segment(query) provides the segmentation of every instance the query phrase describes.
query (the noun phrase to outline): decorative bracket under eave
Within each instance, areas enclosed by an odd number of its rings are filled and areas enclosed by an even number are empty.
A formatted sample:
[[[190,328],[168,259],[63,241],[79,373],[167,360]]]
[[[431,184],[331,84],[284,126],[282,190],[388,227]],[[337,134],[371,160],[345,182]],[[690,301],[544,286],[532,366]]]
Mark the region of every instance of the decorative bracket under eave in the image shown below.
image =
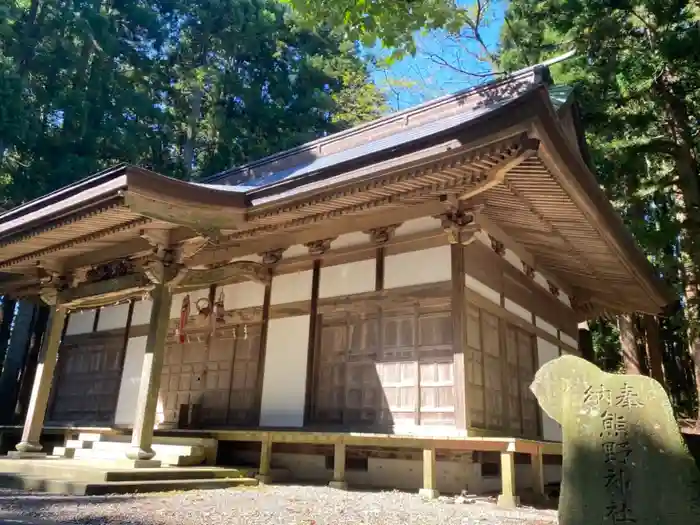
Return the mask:
[[[476,220],[476,213],[478,209],[474,207],[466,208],[461,201],[448,200],[443,201],[448,209],[443,213],[435,217],[441,221],[441,228],[447,233],[449,243],[454,244],[469,245],[476,239],[476,235],[481,229]]]
[[[203,288],[212,284],[223,285],[238,281],[242,279],[257,282],[261,284],[268,284],[271,279],[271,272],[268,266],[254,261],[236,261],[207,269],[190,269],[181,281],[177,284],[176,288],[181,289],[196,289]]]

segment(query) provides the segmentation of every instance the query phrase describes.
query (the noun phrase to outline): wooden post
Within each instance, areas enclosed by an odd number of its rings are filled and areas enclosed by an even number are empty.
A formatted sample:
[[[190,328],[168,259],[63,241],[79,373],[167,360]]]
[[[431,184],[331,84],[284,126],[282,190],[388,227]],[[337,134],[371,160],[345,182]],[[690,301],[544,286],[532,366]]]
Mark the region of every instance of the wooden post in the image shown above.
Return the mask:
[[[497,502],[500,507],[513,508],[519,506],[519,499],[515,494],[515,452],[501,452],[501,472],[502,490],[499,496]]]
[[[467,358],[466,354],[467,348],[467,311],[465,281],[464,252],[462,244],[451,244],[451,273],[452,285],[451,304],[452,326],[452,340],[454,360],[455,400],[455,419],[457,428],[463,430],[468,429],[470,425],[469,401],[466,394],[467,388]]]
[[[267,484],[272,481],[271,470],[272,443],[269,434],[265,434],[261,443],[261,448],[259,470],[256,477],[260,483]]]
[[[126,454],[129,459],[134,461],[133,466],[159,466],[159,462],[154,463],[150,461],[156,454],[152,449],[152,444],[161,375],[172,300],[172,291],[166,284],[158,284],[152,292],[153,302],[150,318],[150,323],[138,392],[136,415],[132,434],[131,447]]]
[[[538,501],[545,501],[545,484],[544,479],[543,456],[540,450],[530,455],[532,482],[533,489],[535,497]]]
[[[333,480],[329,483],[329,487],[343,490],[347,490],[347,484],[345,480],[346,450],[346,445],[343,443],[336,443],[334,446],[334,467]]]
[[[427,499],[433,499],[438,497],[439,493],[436,488],[436,453],[435,448],[427,448],[423,450],[423,486],[419,491],[420,496]]]
[[[52,311],[44,346],[41,352],[35,375],[29,404],[22,435],[21,440],[16,446],[17,453],[9,453],[14,457],[21,457],[44,456],[40,442],[53,377],[57,361],[59,348],[67,315],[67,310],[58,304]]]

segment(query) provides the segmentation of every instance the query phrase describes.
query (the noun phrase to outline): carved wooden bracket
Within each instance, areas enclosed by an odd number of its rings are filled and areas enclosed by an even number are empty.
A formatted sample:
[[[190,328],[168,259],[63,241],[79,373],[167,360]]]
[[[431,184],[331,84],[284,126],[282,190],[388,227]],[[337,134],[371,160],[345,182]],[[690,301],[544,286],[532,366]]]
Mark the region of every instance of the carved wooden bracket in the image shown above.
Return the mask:
[[[260,254],[263,264],[268,266],[272,266],[280,262],[284,253],[285,249],[281,248],[282,249],[277,249],[264,252]]]
[[[450,244],[458,244],[467,245],[474,241],[476,233],[480,232],[480,227],[475,221],[475,216],[472,211],[468,211],[458,208],[454,208],[436,217],[441,220],[441,226],[447,234]]]
[[[213,284],[226,284],[242,279],[258,282],[262,284],[266,284],[270,281],[271,275],[269,268],[262,264],[252,261],[237,261],[208,269],[190,269],[177,284],[178,287],[191,289],[196,288],[201,288]]]
[[[502,257],[506,255],[506,250],[504,244],[500,241],[490,235],[489,234],[489,238],[491,242],[491,246],[494,252],[500,256]]]
[[[66,275],[54,274],[44,277],[40,280],[41,284],[40,292],[39,294],[43,302],[49,305],[53,306],[57,305],[59,296],[62,291],[68,289],[70,286],[70,279]]]
[[[560,291],[559,287],[550,281],[547,281],[550,293],[553,295],[558,296]]]
[[[311,256],[320,256],[326,253],[330,249],[331,243],[336,237],[309,242],[304,244],[305,247],[307,247]]]
[[[381,227],[373,228],[363,232],[369,236],[372,243],[376,245],[382,245],[388,243],[394,235],[395,230],[401,225],[397,224],[390,225]]]
[[[523,261],[522,263],[523,271],[528,278],[533,279],[535,278],[535,269]]]

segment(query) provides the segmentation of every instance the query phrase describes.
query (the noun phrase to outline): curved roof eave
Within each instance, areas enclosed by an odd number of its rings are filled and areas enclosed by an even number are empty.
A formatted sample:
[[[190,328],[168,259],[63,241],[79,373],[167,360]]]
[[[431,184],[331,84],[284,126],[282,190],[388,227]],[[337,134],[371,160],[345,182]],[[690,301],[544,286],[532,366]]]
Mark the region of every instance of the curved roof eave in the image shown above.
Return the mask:
[[[68,186],[10,210],[0,216],[0,244],[19,235],[27,235],[51,222],[68,217],[79,216],[88,209],[93,210],[103,204],[118,202],[127,206],[134,212],[150,218],[188,227],[212,229],[236,229],[244,219],[248,199],[244,193],[230,188],[212,187],[170,178],[142,168],[128,165],[120,165]],[[227,209],[228,213],[222,213],[222,208]]]
[[[646,257],[601,188],[594,174],[581,156],[576,154],[567,140],[547,94],[540,90],[541,117],[536,125],[539,137],[545,147],[559,157],[556,163],[560,168],[563,176],[558,176],[559,182],[572,200],[589,218],[609,245],[616,251],[620,260],[627,268],[657,307],[656,313],[660,312],[664,307],[677,299],[676,295],[662,280],[653,266]],[[552,170],[553,175],[557,176],[557,170]]]

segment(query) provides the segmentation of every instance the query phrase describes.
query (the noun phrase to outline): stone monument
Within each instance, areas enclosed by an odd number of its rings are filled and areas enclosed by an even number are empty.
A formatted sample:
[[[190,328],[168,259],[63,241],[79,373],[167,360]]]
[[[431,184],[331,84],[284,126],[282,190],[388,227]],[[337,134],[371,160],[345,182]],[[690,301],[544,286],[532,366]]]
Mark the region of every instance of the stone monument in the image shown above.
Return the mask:
[[[666,393],[658,382],[646,376],[607,374],[589,362],[575,356],[565,355],[543,365],[536,374],[531,389],[543,410],[563,427],[563,457],[561,494],[559,504],[559,525],[700,525],[700,472],[685,446]]]

